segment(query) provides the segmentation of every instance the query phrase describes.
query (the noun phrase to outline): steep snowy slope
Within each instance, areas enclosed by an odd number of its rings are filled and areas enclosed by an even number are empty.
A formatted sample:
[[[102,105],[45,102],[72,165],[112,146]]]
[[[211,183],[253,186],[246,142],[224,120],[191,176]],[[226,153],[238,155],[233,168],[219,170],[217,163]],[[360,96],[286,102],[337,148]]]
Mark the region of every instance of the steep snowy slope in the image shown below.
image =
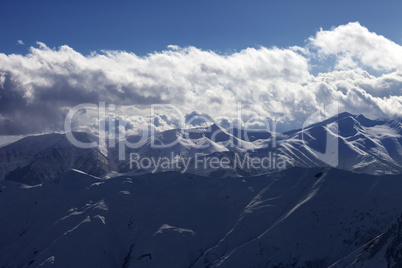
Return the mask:
[[[331,268],[362,267],[375,268],[382,267],[395,268],[402,267],[402,216],[392,223],[392,224],[385,232],[376,237],[371,241],[341,260],[330,266]]]
[[[326,267],[361,247],[385,231],[402,212],[402,179],[401,175],[387,176],[373,176],[332,169],[314,168],[309,169],[293,168],[275,174],[246,178],[210,178],[175,172],[169,172],[130,177],[126,176],[103,180],[76,170],[69,171],[59,176],[55,183],[46,183],[40,186],[29,187],[8,181],[0,181],[0,267],[260,267]]]
[[[86,172],[90,174],[99,176],[105,173],[109,170],[109,161],[107,157],[107,151],[103,151],[99,148],[85,149],[79,148],[70,143],[65,134],[49,134],[45,135],[28,137],[7,146],[0,148],[0,178],[32,185],[38,184],[45,181],[54,179],[59,175],[68,170],[75,168]],[[74,133],[76,139],[82,142],[89,142],[97,140],[97,137],[86,133]]]
[[[370,174],[398,174],[402,172],[402,125],[400,122],[391,120],[370,120],[361,115],[356,116],[346,113],[342,113],[337,116],[313,125],[301,130],[297,130],[283,133],[278,136],[276,148],[271,148],[272,141],[268,140],[262,144],[264,148],[259,150],[259,154],[264,154],[267,148],[275,151],[279,157],[287,158],[290,166],[310,167],[325,166],[329,165],[323,162],[317,153],[325,153],[327,142],[327,137],[332,138],[337,142],[338,152],[338,163],[337,168],[359,172],[364,172]]]
[[[14,143],[4,146],[0,148],[0,179],[4,179],[5,175],[9,172],[20,166],[24,166],[34,159],[37,153],[50,147],[54,145],[60,138],[61,134],[49,134],[44,139],[43,135],[26,137]]]
[[[401,184],[400,177],[376,177],[360,174],[355,174],[337,170],[324,171],[313,176],[312,170],[291,169],[279,174],[277,180],[260,191],[250,203],[243,210],[242,216],[234,226],[217,244],[205,251],[199,259],[194,263],[193,267],[267,267],[326,267],[342,256],[350,252],[379,234],[387,227],[389,222],[400,214],[401,209],[400,198]]]

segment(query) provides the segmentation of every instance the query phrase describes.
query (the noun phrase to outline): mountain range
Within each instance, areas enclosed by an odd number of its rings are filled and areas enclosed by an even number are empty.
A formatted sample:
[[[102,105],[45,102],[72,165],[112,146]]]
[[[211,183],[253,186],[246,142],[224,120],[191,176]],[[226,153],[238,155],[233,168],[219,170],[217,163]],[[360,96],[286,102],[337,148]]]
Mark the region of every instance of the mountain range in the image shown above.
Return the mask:
[[[371,120],[363,116],[345,113],[301,129],[280,133],[265,131],[226,130],[216,125],[203,128],[185,130],[177,129],[162,132],[146,138],[139,147],[125,146],[140,141],[142,137],[132,136],[106,147],[80,148],[72,145],[66,134],[51,134],[31,136],[0,148],[0,267],[279,267],[402,267],[402,124],[397,120]],[[177,161],[188,160],[188,169],[176,164],[162,170],[151,163],[147,168],[130,166],[133,154],[142,158],[163,157]],[[255,159],[271,156],[283,161],[281,168],[235,166],[238,156]],[[195,168],[197,154],[203,160],[215,158],[226,162],[226,167]],[[85,143],[98,141],[98,136],[86,133],[74,133],[75,139]]]
[[[173,129],[147,137],[134,148],[129,148],[142,138],[138,136],[130,136],[109,146],[99,146],[92,148],[80,148],[73,145],[64,134],[49,134],[27,137],[6,146],[0,148],[0,179],[8,180],[33,185],[52,180],[69,169],[77,169],[94,176],[105,177],[117,176],[125,174],[136,175],[153,172],[178,171],[199,175],[219,177],[237,177],[264,174],[292,167],[334,167],[345,170],[370,174],[400,174],[402,170],[402,123],[395,120],[371,120],[361,115],[356,116],[346,113],[337,116],[301,129],[280,133],[265,131],[248,131],[235,129],[227,130],[215,124],[203,130],[197,129]],[[187,169],[179,165],[173,165],[168,169],[159,168],[152,163],[146,168],[136,165],[130,165],[130,157],[133,153],[140,158],[162,157],[186,160],[190,163]],[[196,157],[208,158],[229,159],[227,168],[217,167],[196,168]],[[250,167],[246,165],[235,165],[237,159],[252,158],[262,159],[268,156],[275,158],[277,163],[267,163],[262,167]],[[325,153],[328,138],[335,142],[337,157],[336,166],[322,160],[321,155]],[[85,143],[97,141],[98,137],[88,133],[73,133],[76,139]],[[197,135],[189,135],[195,131]]]

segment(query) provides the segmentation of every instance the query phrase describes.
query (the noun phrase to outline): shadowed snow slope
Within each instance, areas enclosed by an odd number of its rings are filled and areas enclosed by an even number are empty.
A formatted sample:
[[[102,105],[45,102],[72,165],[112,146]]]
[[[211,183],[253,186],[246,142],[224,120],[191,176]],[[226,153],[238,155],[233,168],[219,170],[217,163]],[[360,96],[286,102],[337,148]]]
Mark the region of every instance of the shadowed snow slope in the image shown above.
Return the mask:
[[[103,151],[99,147],[88,149],[79,148],[70,143],[65,134],[49,134],[45,135],[28,137],[20,140],[7,146],[0,148],[0,179],[4,179],[24,183],[30,185],[39,184],[46,181],[54,179],[64,172],[73,168],[81,170],[94,175],[99,176],[109,171],[109,161],[107,157],[107,152]],[[92,135],[85,133],[75,133],[76,139],[86,143],[96,141],[98,138]]]
[[[354,173],[342,170],[321,168],[291,168],[274,174],[239,178],[210,178],[176,172],[168,172],[131,177],[125,176],[103,180],[76,170],[71,170],[61,175],[53,182],[48,182],[38,186],[26,186],[6,180],[0,181],[0,267],[212,267],[326,267],[354,252],[380,235],[386,234],[390,224],[398,218],[402,211],[402,175],[388,175],[376,176]],[[399,256],[384,258],[384,263]],[[395,240],[395,248],[402,246]]]

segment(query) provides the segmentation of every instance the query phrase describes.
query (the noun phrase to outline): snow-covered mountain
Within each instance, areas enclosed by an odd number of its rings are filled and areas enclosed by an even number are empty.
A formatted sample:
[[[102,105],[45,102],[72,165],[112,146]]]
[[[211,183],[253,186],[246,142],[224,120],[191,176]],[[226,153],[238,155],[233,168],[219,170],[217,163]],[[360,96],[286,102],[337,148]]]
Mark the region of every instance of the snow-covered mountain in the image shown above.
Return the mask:
[[[402,123],[392,120],[370,120],[362,115],[356,116],[346,113],[337,116],[319,123],[310,126],[302,130],[292,131],[283,134],[283,139],[279,141],[278,151],[290,159],[294,166],[310,167],[319,166],[325,166],[311,149],[321,152],[325,152],[326,138],[326,133],[336,137],[338,142],[338,157],[339,163],[336,168],[371,174],[398,174],[402,172]]]
[[[11,180],[33,185],[55,178],[65,171],[74,168],[96,176],[136,175],[153,172],[177,171],[208,176],[223,177],[249,176],[268,173],[291,167],[329,167],[328,161],[323,161],[321,154],[326,152],[327,139],[332,137],[336,144],[339,163],[334,167],[346,170],[371,174],[400,174],[402,170],[402,125],[399,121],[389,120],[370,120],[361,115],[356,116],[346,113],[337,116],[302,129],[281,133],[276,133],[267,131],[251,132],[235,129],[229,130],[221,128],[215,124],[205,129],[171,130],[156,134],[142,140],[140,146],[130,146],[140,141],[142,137],[134,136],[128,137],[106,148],[100,147],[89,149],[78,148],[71,144],[64,134],[51,134],[29,137],[0,148],[0,179]],[[134,154],[140,158],[164,157],[169,158],[172,165],[168,168],[161,168],[152,163],[147,168],[137,165],[130,165],[130,154]],[[254,158],[261,159],[269,157],[277,160],[276,164],[282,161],[281,166],[273,164],[267,169],[266,165],[261,167],[238,165],[238,162]],[[227,167],[211,168],[209,164],[201,168],[197,164],[197,159],[208,159],[212,158],[228,160]],[[84,133],[75,133],[76,138],[82,142],[97,141],[98,137]],[[186,167],[179,163],[189,163]]]
[[[33,136],[27,137],[9,145],[0,148],[0,179],[4,179],[19,182],[30,185],[35,185],[55,178],[66,171],[75,168],[93,175],[99,176],[109,171],[109,166],[110,162],[107,156],[107,152],[101,148],[95,148],[87,149],[79,148],[70,143],[65,134],[46,134],[48,135]],[[92,135],[85,133],[75,133],[75,138],[80,141],[88,143],[99,139]]]
[[[328,168],[291,168],[274,174],[237,178],[214,178],[176,172],[168,172],[135,176],[125,176],[103,179],[75,170],[68,171],[57,177],[55,181],[36,186],[26,186],[6,180],[0,181],[0,259],[0,267],[327,267],[335,263],[341,268],[356,260],[366,260],[372,255],[381,260],[383,265],[374,267],[399,267],[401,242],[399,217],[402,211],[402,175],[388,175],[376,176]]]
[[[140,136],[132,136],[109,145],[86,149],[74,146],[64,134],[52,134],[28,137],[0,148],[0,267],[259,267],[401,267],[402,241],[401,237],[402,189],[402,124],[395,120],[373,120],[345,113],[302,129],[281,133],[222,129],[216,124],[204,129],[169,130],[141,140]],[[273,155],[286,163],[283,169],[236,165],[238,157],[261,158]],[[172,165],[162,169],[150,162],[148,168],[131,166],[132,155],[144,158],[169,158]],[[339,162],[334,169],[323,156],[328,148],[328,139],[335,142]],[[212,159],[227,160],[226,167],[197,167],[197,156],[202,160]],[[85,143],[98,141],[98,137],[85,133],[74,133],[75,139]],[[131,146],[141,141],[140,146]],[[184,168],[180,163],[188,163]]]

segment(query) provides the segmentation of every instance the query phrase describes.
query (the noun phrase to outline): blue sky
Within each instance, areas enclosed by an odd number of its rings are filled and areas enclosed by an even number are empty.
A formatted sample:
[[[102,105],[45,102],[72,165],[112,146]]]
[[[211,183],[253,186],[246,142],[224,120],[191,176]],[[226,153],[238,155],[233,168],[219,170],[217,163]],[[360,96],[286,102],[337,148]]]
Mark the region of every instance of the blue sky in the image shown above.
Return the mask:
[[[327,29],[350,22],[357,21],[374,32],[381,34],[401,45],[402,31],[402,1],[249,1],[227,0],[183,1],[100,1],[7,1],[0,2],[0,22],[2,26],[0,48],[0,52],[8,54],[13,53],[27,53],[29,46],[35,46],[35,41],[42,41],[50,47],[58,47],[66,44],[84,54],[102,49],[130,51],[140,55],[165,49],[167,45],[192,46],[225,54],[249,47],[270,46],[286,47],[296,45],[302,46],[307,38],[315,34],[321,27]],[[17,40],[22,40],[26,46],[16,45]]]

